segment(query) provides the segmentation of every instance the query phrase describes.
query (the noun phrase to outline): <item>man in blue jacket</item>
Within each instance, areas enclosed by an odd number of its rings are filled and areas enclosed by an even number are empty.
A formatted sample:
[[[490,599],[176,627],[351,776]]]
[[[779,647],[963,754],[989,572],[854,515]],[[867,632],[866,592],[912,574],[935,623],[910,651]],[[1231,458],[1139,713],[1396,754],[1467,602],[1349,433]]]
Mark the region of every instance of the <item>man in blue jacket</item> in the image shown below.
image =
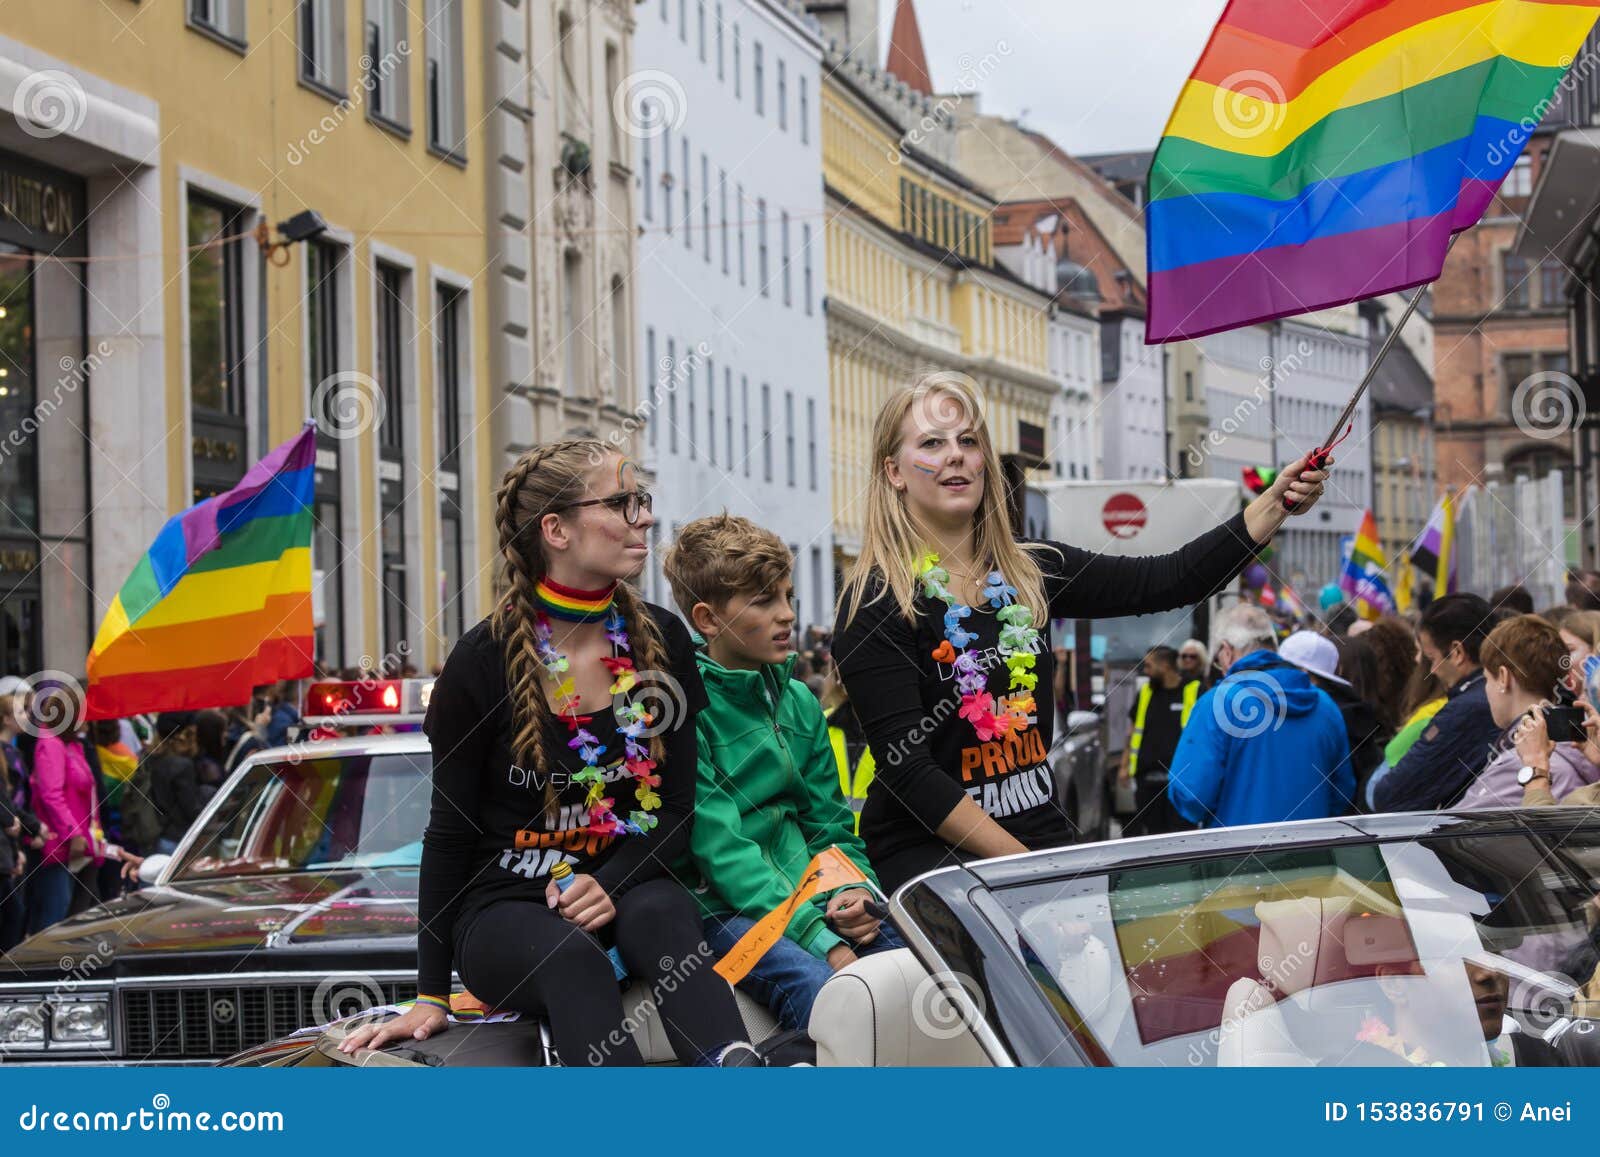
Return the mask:
[[[1214,654],[1226,676],[1197,702],[1175,752],[1169,774],[1168,795],[1175,809],[1190,821],[1207,828],[1335,816],[1349,812],[1355,781],[1342,714],[1331,698],[1313,685],[1306,672],[1278,658],[1272,622],[1260,608],[1241,604],[1221,613],[1213,634]]]

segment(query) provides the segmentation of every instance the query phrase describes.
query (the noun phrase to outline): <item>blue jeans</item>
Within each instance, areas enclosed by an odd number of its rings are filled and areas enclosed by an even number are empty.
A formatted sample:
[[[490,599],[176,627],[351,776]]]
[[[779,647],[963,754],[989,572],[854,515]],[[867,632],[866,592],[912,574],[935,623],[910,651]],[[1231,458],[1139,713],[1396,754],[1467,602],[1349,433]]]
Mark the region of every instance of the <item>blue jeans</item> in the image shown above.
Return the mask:
[[[825,960],[813,955],[786,935],[770,948],[737,987],[768,1008],[785,1030],[807,1029],[814,1002],[823,984],[834,974]],[[742,916],[724,915],[704,918],[706,942],[719,957],[724,956],[757,921]],[[894,930],[886,921],[880,925],[877,937],[869,944],[854,949],[858,956],[905,947]]]
[[[29,935],[39,932],[67,918],[76,881],[66,865],[57,863],[44,863],[35,867],[28,878],[27,893],[27,926]]]

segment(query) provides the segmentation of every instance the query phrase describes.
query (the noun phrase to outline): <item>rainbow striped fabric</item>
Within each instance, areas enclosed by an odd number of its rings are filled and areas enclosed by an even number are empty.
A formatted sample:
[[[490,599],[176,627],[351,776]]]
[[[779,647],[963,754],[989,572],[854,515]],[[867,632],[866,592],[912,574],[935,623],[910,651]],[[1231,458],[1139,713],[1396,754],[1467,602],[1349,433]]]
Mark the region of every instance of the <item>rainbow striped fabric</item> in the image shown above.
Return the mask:
[[[1395,601],[1385,578],[1387,563],[1383,556],[1374,512],[1367,510],[1353,543],[1351,555],[1345,561],[1339,584],[1341,590],[1355,602],[1359,614],[1365,618],[1376,618],[1380,613],[1395,611]]]
[[[1148,209],[1149,342],[1177,340],[1353,301],[1429,282],[1440,274],[1451,235],[1477,222],[1547,108],[1551,97],[1600,15],[1600,0],[1231,0],[1179,98],[1151,164]]]
[[[88,659],[87,718],[111,718],[146,712],[193,709],[248,703],[254,686],[280,679],[301,677],[312,672],[311,543],[315,428],[309,424],[299,435],[271,451],[230,491],[203,501],[169,519],[108,608]]]

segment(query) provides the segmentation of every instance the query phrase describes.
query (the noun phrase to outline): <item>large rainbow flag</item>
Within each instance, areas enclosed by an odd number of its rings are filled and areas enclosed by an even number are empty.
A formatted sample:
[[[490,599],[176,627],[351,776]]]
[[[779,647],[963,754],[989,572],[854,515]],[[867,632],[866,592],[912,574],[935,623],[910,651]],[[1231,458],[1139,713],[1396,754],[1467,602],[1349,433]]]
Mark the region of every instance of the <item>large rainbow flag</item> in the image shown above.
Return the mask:
[[[311,544],[315,427],[308,425],[299,435],[268,453],[232,490],[203,501],[169,519],[108,608],[88,659],[87,713],[90,720],[165,710],[184,710],[247,703],[255,685],[312,673]]]
[[[1432,281],[1439,275],[1452,234],[1476,223],[1512,166],[1600,14],[1599,0],[1230,0],[1172,114],[1149,171],[1147,341],[1176,340],[1358,300]]]
[[[1367,510],[1354,540],[1350,557],[1346,559],[1339,583],[1340,588],[1355,603],[1359,616],[1374,620],[1382,613],[1395,611],[1395,600],[1383,575],[1388,565],[1383,556],[1374,512]]]

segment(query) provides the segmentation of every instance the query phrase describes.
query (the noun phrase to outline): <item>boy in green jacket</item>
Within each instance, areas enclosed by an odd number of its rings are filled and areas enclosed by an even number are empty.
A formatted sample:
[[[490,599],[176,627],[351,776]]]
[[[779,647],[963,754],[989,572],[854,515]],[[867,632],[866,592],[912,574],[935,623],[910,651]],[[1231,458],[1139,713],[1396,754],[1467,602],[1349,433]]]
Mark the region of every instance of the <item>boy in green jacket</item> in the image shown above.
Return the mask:
[[[705,644],[696,657],[710,702],[698,715],[698,783],[690,853],[677,869],[700,903],[708,944],[720,957],[758,920],[785,902],[814,855],[835,845],[876,885],[876,879],[841,793],[838,768],[821,707],[808,687],[790,677],[797,657],[789,648],[795,623],[790,553],[780,538],[745,518],[724,514],[687,523],[662,563],[678,605]],[[817,992],[832,973],[865,952],[902,947],[893,930],[866,912],[872,892],[852,886],[800,906],[784,934],[739,985],[767,1006],[785,1029],[806,1029]]]

